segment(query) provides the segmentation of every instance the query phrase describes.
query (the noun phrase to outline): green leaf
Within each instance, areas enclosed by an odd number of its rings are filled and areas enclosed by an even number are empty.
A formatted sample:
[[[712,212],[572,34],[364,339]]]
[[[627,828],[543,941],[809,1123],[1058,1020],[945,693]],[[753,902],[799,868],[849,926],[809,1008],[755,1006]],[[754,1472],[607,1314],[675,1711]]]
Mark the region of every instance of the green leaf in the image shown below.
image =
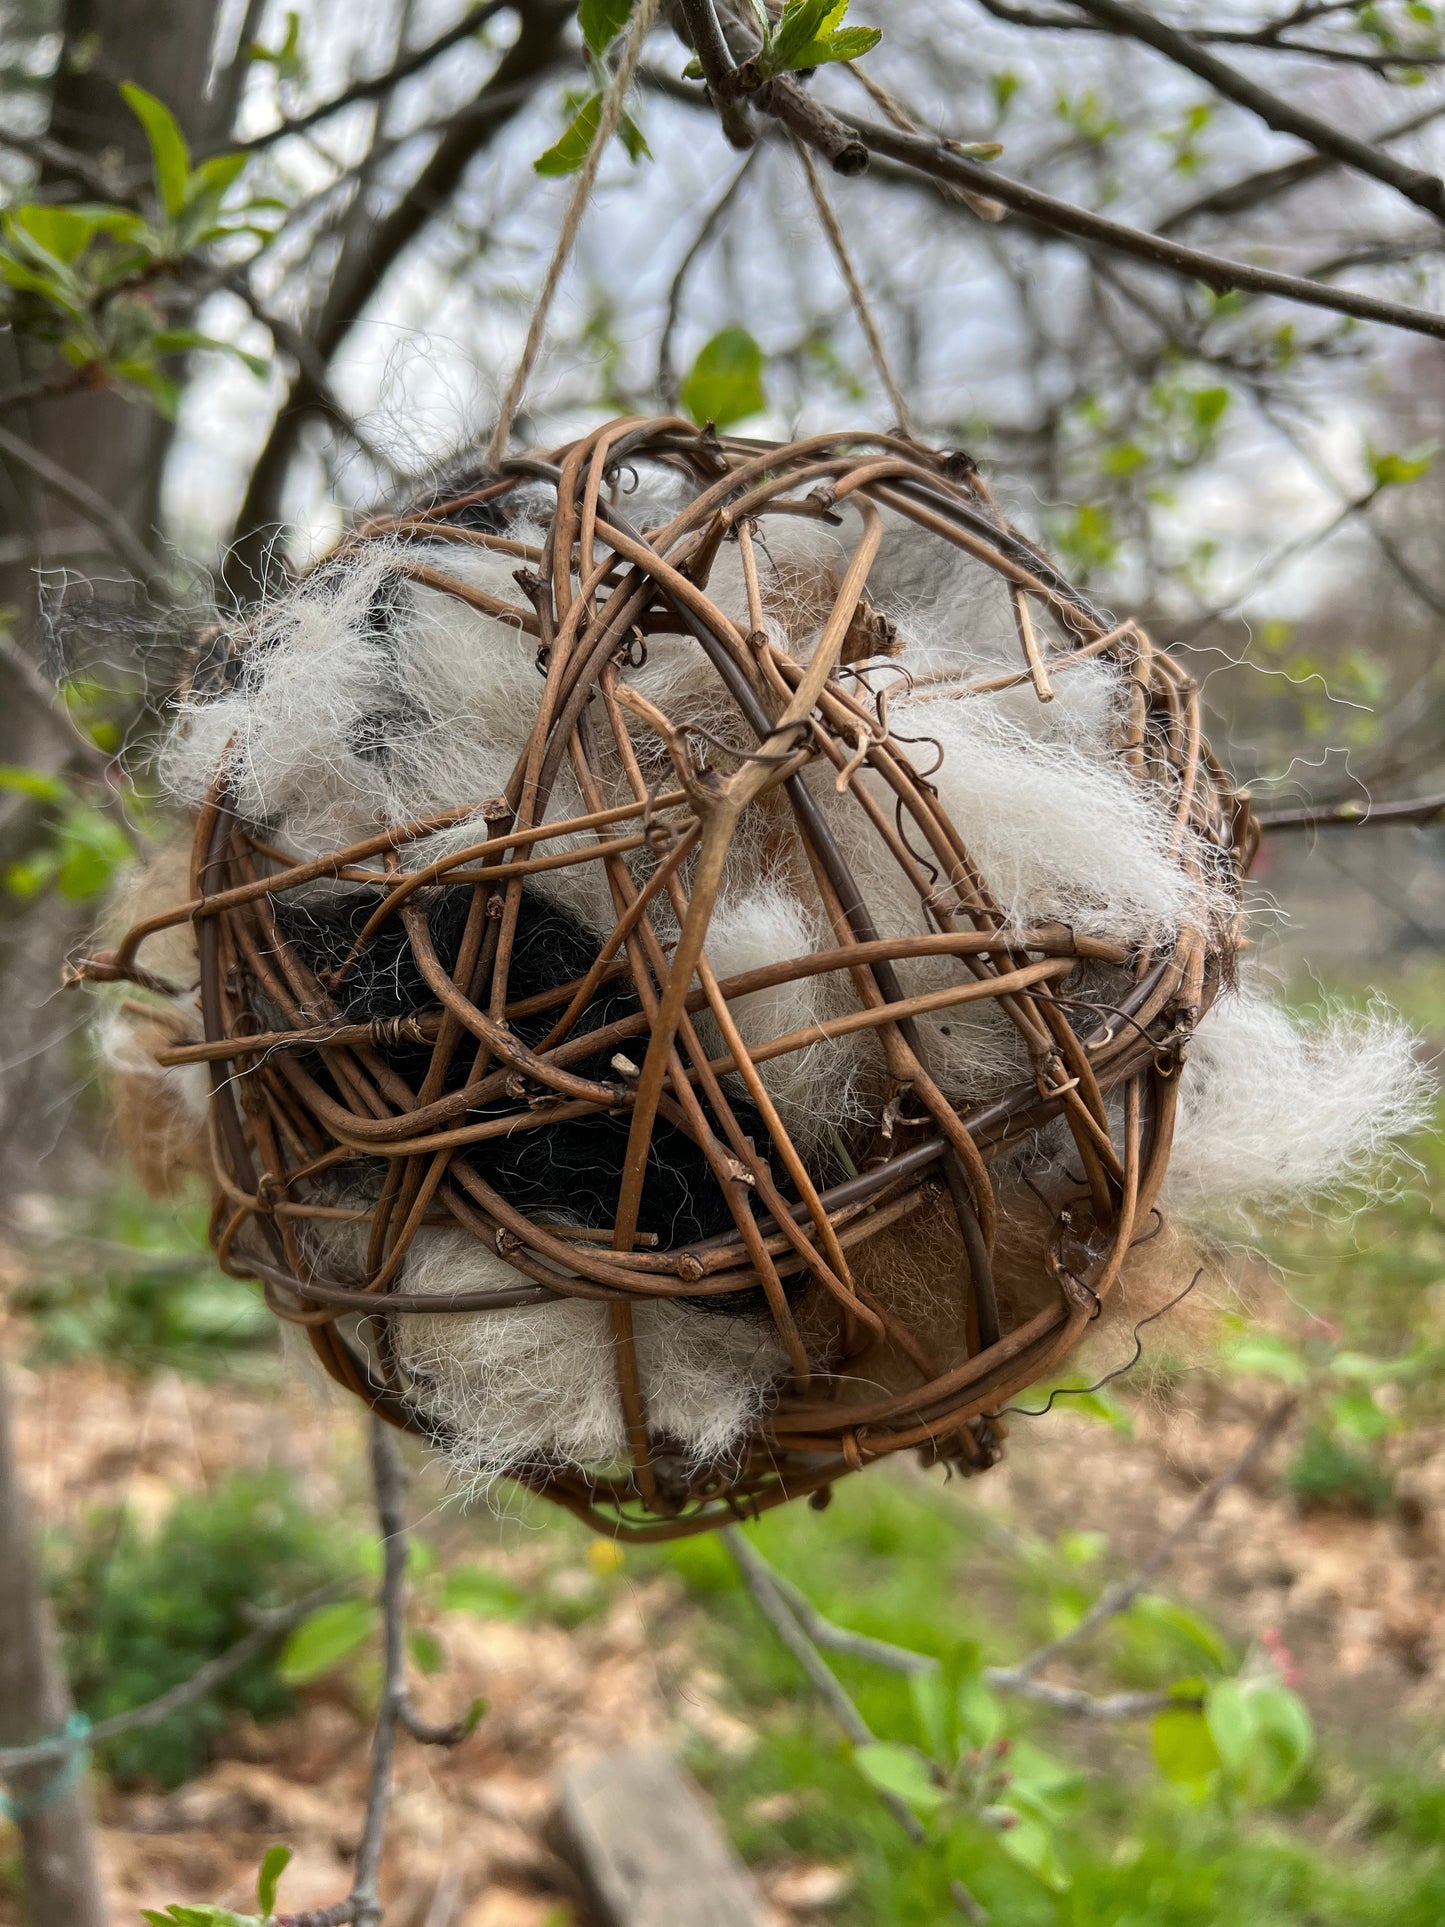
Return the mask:
[[[874,1742],[854,1749],[853,1759],[860,1771],[875,1787],[901,1800],[919,1815],[932,1814],[945,1804],[948,1795],[933,1780],[927,1759],[914,1748],[887,1742]]]
[[[446,1662],[442,1646],[433,1634],[423,1629],[416,1629],[410,1633],[408,1643],[412,1660],[421,1672],[428,1675],[433,1675],[444,1670]]]
[[[1256,1731],[1252,1700],[1248,1687],[1235,1678],[1214,1682],[1206,1696],[1205,1715],[1209,1731],[1223,1766],[1236,1781],[1242,1781],[1247,1770]]]
[[[149,144],[158,196],[165,213],[174,220],[185,208],[190,170],[189,150],[175,118],[159,99],[134,83],[126,82],[121,87],[122,96],[141,124]]]
[[[119,870],[134,857],[134,847],[122,826],[100,811],[83,805],[70,813],[62,823],[57,836],[58,866],[57,885],[61,895],[69,901],[86,901],[108,890]]]
[[[258,1910],[262,1918],[274,1914],[279,1878],[293,1857],[293,1849],[283,1844],[275,1844],[267,1849],[258,1874],[257,1885]]]
[[[871,50],[882,38],[881,30],[868,27],[852,27],[836,32],[825,41],[818,41],[805,51],[804,65],[817,65],[857,59]]]
[[[303,1620],[289,1635],[277,1662],[277,1674],[287,1685],[300,1685],[320,1676],[343,1661],[372,1634],[380,1618],[375,1604],[358,1598],[323,1606]]]
[[[965,1743],[975,1747],[985,1746],[998,1736],[1003,1724],[999,1702],[983,1681],[982,1651],[977,1641],[964,1641],[955,1646],[938,1666],[909,1675],[909,1689],[923,1740],[931,1755],[946,1768],[952,1768]]]
[[[1270,1333],[1260,1332],[1242,1340],[1225,1352],[1224,1361],[1229,1369],[1249,1374],[1272,1377],[1287,1385],[1300,1385],[1309,1378],[1309,1366],[1300,1354],[1284,1340]]]
[[[1177,1602],[1160,1595],[1146,1593],[1139,1596],[1130,1608],[1131,1616],[1171,1633],[1204,1657],[1217,1672],[1230,1672],[1237,1664],[1237,1658],[1228,1641],[1203,1617]]]
[[[5,889],[12,895],[23,900],[31,900],[52,881],[58,866],[58,859],[53,851],[40,851],[12,863],[4,870]]]
[[[1190,397],[1191,409],[1196,425],[1203,430],[1213,430],[1229,406],[1230,394],[1227,388],[1216,386],[1193,391]]]
[[[464,1734],[469,1735],[475,1730],[489,1710],[489,1702],[484,1696],[478,1696],[471,1701],[462,1722]]]
[[[699,424],[711,422],[720,430],[761,411],[767,404],[762,381],[764,359],[761,347],[746,329],[733,325],[716,334],[701,350],[682,389],[680,399],[689,416]]]
[[[36,801],[55,804],[65,801],[70,793],[67,785],[61,777],[36,769],[22,766],[0,765],[0,791],[27,796]]]
[[[854,59],[866,54],[881,38],[880,30],[864,27],[844,28],[842,24],[848,10],[848,0],[789,0],[772,35],[768,36],[757,58],[758,74],[765,79],[780,73],[808,69],[832,62]]]
[[[185,353],[194,350],[207,350],[228,355],[242,363],[259,378],[266,378],[270,364],[262,357],[244,350],[233,343],[190,329],[160,330],[153,336],[151,345],[157,354]]]
[[[1376,486],[1380,488],[1403,486],[1420,478],[1430,471],[1439,449],[1432,444],[1404,452],[1371,453],[1371,470]]]
[[[1164,1709],[1156,1717],[1151,1728],[1151,1745],[1155,1761],[1166,1778],[1177,1783],[1197,1785],[1207,1781],[1220,1766],[1220,1756],[1202,1709],[1182,1707]]]
[[[249,158],[245,151],[235,151],[216,155],[204,161],[188,176],[188,201],[193,202],[200,194],[213,194],[218,198],[224,194],[244,170]]]
[[[594,93],[585,100],[559,140],[533,162],[534,172],[544,176],[563,176],[576,172],[583,166],[599,126],[602,108],[602,94]]]
[[[264,1927],[257,1916],[241,1916],[229,1910],[209,1905],[187,1906],[172,1904],[163,1914],[154,1910],[142,1910],[143,1918],[154,1927]]]
[[[797,58],[807,46],[832,26],[839,24],[846,15],[848,0],[788,0],[765,52],[766,64],[771,72],[784,71],[799,64]]]
[[[1218,1682],[1208,1690],[1205,1712],[1209,1730],[1231,1783],[1246,1798],[1259,1804],[1276,1799],[1286,1791],[1313,1749],[1313,1734],[1308,1714],[1298,1696],[1282,1685],[1266,1680],[1250,1681],[1231,1680]]]
[[[625,27],[632,12],[633,0],[581,0],[578,16],[584,39],[594,53],[602,54],[621,30]]]
[[[459,1567],[448,1573],[443,1584],[442,1603],[444,1610],[468,1612],[482,1618],[512,1617],[526,1613],[527,1597],[514,1582],[500,1574],[474,1567]]]
[[[996,1837],[1004,1853],[1031,1872],[1054,1892],[1065,1892],[1071,1884],[1070,1876],[1060,1861],[1051,1832],[1046,1825],[1033,1817],[1020,1815],[1005,1806],[991,1810],[997,1819],[1012,1822],[1001,1827]]]
[[[48,204],[28,204],[16,210],[16,219],[46,252],[63,263],[73,262],[98,231],[97,223],[89,210]]]
[[[1335,1425],[1349,1436],[1357,1440],[1368,1441],[1379,1438],[1389,1429],[1390,1421],[1388,1415],[1380,1408],[1367,1390],[1362,1387],[1355,1387],[1340,1394],[1331,1401],[1330,1414]]]
[[[633,116],[624,112],[619,122],[618,136],[633,164],[652,157],[650,148],[639,124]]]
[[[1247,1791],[1252,1799],[1263,1802],[1279,1798],[1289,1788],[1313,1750],[1314,1738],[1309,1714],[1299,1696],[1284,1685],[1262,1680],[1251,1686],[1256,1738]]]
[[[245,58],[251,61],[269,63],[277,68],[278,76],[283,79],[295,79],[303,72],[303,63],[300,56],[300,36],[301,18],[299,12],[289,10],[286,16],[286,32],[281,46],[273,51],[257,40],[249,43],[245,51]]]

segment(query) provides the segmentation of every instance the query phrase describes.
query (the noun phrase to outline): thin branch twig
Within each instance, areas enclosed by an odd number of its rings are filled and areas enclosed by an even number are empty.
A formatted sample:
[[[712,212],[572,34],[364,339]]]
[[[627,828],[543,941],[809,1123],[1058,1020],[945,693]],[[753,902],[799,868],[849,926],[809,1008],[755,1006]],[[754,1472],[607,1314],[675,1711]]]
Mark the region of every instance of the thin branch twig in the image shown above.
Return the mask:
[[[1270,1408],[1242,1455],[1200,1491],[1178,1524],[1128,1577],[1105,1589],[1091,1609],[1071,1629],[1027,1655],[1011,1671],[1018,1681],[1028,1680],[1063,1651],[1084,1640],[1103,1623],[1127,1609],[1155,1575],[1168,1564],[1181,1544],[1210,1516],[1224,1493],[1246,1476],[1272,1444],[1295,1411],[1299,1399],[1289,1394]]]
[[[86,482],[7,429],[0,426],[0,454],[30,471],[46,488],[71,504],[84,518],[102,533],[115,552],[143,581],[151,581],[164,574],[163,564],[135,533],[122,515]]]
[[[190,1678],[137,1707],[98,1722],[80,1734],[60,1735],[25,1746],[0,1749],[0,1774],[8,1774],[26,1767],[61,1761],[76,1752],[89,1749],[130,1732],[159,1725],[215,1689],[318,1608],[340,1598],[352,1590],[351,1583],[343,1580],[316,1589],[284,1608],[264,1616],[262,1623],[224,1652],[202,1665]]]
[[[1005,176],[954,151],[951,144],[922,135],[908,135],[889,126],[838,111],[868,148],[924,176],[970,190],[1001,202],[1040,225],[1131,257],[1155,269],[1201,282],[1219,295],[1234,290],[1274,296],[1445,340],[1445,316],[1221,257],[1118,222]]]
[[[1333,804],[1314,806],[1257,814],[1254,819],[1261,829],[1271,832],[1400,823],[1425,827],[1445,819],[1445,793],[1427,797],[1376,804],[1354,800]]]
[[[1274,131],[1299,138],[1315,151],[1391,188],[1438,219],[1445,220],[1445,182],[1419,168],[1400,161],[1355,136],[1346,133],[1261,86],[1199,45],[1192,36],[1121,0],[1071,0],[1075,6],[1114,35],[1140,42],[1204,81],[1219,94],[1247,110]]]
[[[355,104],[387,95],[403,82],[418,73],[456,45],[475,34],[495,16],[514,7],[514,0],[486,0],[485,4],[476,5],[432,41],[403,57],[384,73],[357,82],[343,92],[274,127],[268,131],[241,142],[228,144],[227,151],[243,151],[249,154],[259,152],[289,137],[303,134],[322,121]]]
[[[370,1422],[370,1457],[376,1514],[384,1557],[379,1597],[383,1619],[383,1684],[374,1730],[363,1824],[355,1859],[351,1891],[341,1903],[299,1915],[276,1917],[270,1927],[378,1927],[385,1913],[378,1894],[378,1882],[391,1796],[391,1778],[398,1727],[423,1743],[452,1746],[464,1739],[473,1728],[470,1719],[443,1726],[423,1721],[410,1706],[406,1683],[406,1578],[408,1543],[405,1509],[406,1474],[396,1435],[381,1418],[373,1416]]]
[[[983,1678],[992,1689],[1026,1698],[1064,1716],[1107,1722],[1149,1717],[1168,1706],[1188,1704],[1172,1694],[1148,1692],[1127,1692],[1098,1696],[1079,1689],[1032,1679],[1009,1667],[984,1667]],[[772,1580],[807,1635],[819,1646],[910,1676],[934,1670],[938,1663],[932,1656],[841,1627],[821,1614],[810,1600],[777,1571],[770,1568]]]
[[[721,1534],[756,1604],[805,1673],[854,1747],[872,1744],[876,1738],[853,1701],[824,1660],[778,1585],[778,1576],[736,1526],[722,1527]],[[927,1833],[913,1812],[899,1797],[880,1790],[879,1797],[915,1847],[927,1844]],[[985,1927],[990,1917],[959,1880],[949,1882],[956,1905],[974,1927]]]

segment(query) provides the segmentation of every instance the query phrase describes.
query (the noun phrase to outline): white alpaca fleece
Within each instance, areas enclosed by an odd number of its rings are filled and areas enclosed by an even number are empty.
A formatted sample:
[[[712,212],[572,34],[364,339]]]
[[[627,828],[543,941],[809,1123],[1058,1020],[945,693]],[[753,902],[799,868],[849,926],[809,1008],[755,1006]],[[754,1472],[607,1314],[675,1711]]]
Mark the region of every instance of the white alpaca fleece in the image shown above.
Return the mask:
[[[375,540],[348,552],[260,611],[232,689],[182,705],[163,757],[164,777],[179,799],[197,804],[224,770],[243,816],[304,857],[459,807],[468,820],[406,846],[400,860],[417,867],[488,835],[480,807],[504,788],[526,744],[542,689],[535,637],[403,573],[418,562],[515,605],[517,558],[458,543]],[[892,740],[936,788],[1009,928],[1054,921],[1129,946],[1211,924],[1235,906],[1202,848],[1175,833],[1168,797],[1132,776],[1114,752],[1125,680],[1109,661],[1054,658],[1055,701],[1043,706],[1027,686],[987,695],[958,691],[1021,667],[1010,613],[995,576],[971,558],[889,516],[867,598],[898,626],[898,654],[868,671],[874,688],[889,687]],[[1168,1197],[1193,1212],[1221,1196],[1287,1202],[1357,1175],[1423,1112],[1423,1084],[1405,1027],[1383,1015],[1296,1020],[1258,989],[1224,995],[1203,1024],[1181,1075],[1181,1115]],[[606,1466],[626,1451],[608,1315],[598,1303],[573,1300],[482,1315],[397,1317],[392,1335],[413,1403],[449,1432],[456,1470],[471,1483],[535,1462]],[[697,1461],[726,1457],[764,1408],[786,1365],[768,1318],[643,1303],[635,1308],[636,1342],[651,1425]],[[836,944],[805,861],[775,799],[747,813],[729,858],[706,946],[721,979]],[[805,1156],[831,1155],[840,1131],[872,1114],[884,1085],[881,1050],[867,1033],[814,1043],[760,1067],[764,1083]],[[857,536],[851,512],[836,531],[799,515],[768,519],[757,547],[766,629],[777,644],[806,661]],[[956,1104],[985,1101],[1031,1073],[1013,1024],[989,1002],[923,1016],[918,1022],[933,1075]],[[929,927],[917,894],[852,796],[837,794],[832,769],[818,764],[804,776],[853,870],[881,935],[921,934]],[[658,636],[623,678],[669,715],[745,752],[746,726],[702,650],[691,638]],[[803,1032],[856,1008],[848,974],[834,971],[736,999],[731,1013],[747,1043]],[[518,1274],[468,1233],[424,1230],[404,1263],[400,1288],[437,1296],[514,1285]],[[590,862],[538,875],[529,886],[602,937],[617,915],[602,864]],[[751,625],[738,546],[725,543],[714,561],[708,592],[745,632]],[[622,510],[645,525],[665,521],[685,494],[675,476],[647,473]],[[899,965],[905,995],[958,983],[962,964],[939,957]],[[599,779],[608,805],[632,801],[627,772],[598,719]],[[635,724],[631,741],[645,780],[668,788],[673,776],[664,746]],[[586,813],[576,781],[564,762],[546,806],[551,823]],[[1106,1009],[1119,993],[1110,970],[1084,966],[1069,991]],[[665,892],[654,901],[653,926],[665,947],[677,930]],[[868,771],[860,779],[890,821],[893,795]],[[722,1049],[718,1027],[705,1013],[697,1021],[708,1049]],[[657,859],[641,849],[628,862],[639,884]],[[510,530],[539,544],[540,524]]]
[[[1397,1141],[1424,1126],[1431,1111],[1432,1081],[1417,1060],[1418,1039],[1410,1027],[1378,1003],[1362,1012],[1326,1007],[1311,1018],[1296,1017],[1257,984],[1222,994],[1195,1032],[1180,1085],[1180,1107],[1164,1199],[1184,1216],[1252,1203],[1276,1209],[1344,1184],[1370,1180]]]
[[[474,1486],[531,1464],[596,1466],[626,1459],[627,1443],[618,1394],[609,1311],[601,1302],[574,1301],[476,1314],[408,1315],[394,1321],[399,1361],[410,1382],[409,1396],[423,1414],[446,1428],[453,1467]],[[672,1301],[636,1304],[633,1314],[635,1344],[650,1428],[670,1441],[692,1466],[724,1459],[760,1413],[787,1362],[766,1320],[696,1310]],[[400,1289],[439,1297],[515,1286],[518,1274],[468,1233],[433,1231],[420,1234],[402,1269]]]

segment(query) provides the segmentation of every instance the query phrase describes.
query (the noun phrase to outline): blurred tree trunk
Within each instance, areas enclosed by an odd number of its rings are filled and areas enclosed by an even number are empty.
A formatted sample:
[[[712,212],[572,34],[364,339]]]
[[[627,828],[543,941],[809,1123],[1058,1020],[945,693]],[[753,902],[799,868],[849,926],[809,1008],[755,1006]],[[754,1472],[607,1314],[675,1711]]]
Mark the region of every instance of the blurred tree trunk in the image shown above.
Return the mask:
[[[51,134],[93,156],[114,148],[130,163],[145,163],[145,143],[117,88],[132,77],[165,100],[195,140],[209,133],[203,95],[215,13],[213,0],[67,0],[62,12],[66,51],[52,93]],[[57,960],[83,931],[85,916],[55,892],[42,891],[27,905],[10,898],[0,923],[0,1004],[6,1018],[0,1078],[0,1204],[42,1181],[42,1162],[65,1150],[78,1077],[65,1046],[79,1013],[57,995]],[[128,573],[71,504],[16,459],[0,463],[0,597],[15,613],[14,629],[0,654],[0,761],[62,774],[84,752],[63,712],[48,703],[39,665],[43,645],[36,570],[58,565],[103,582]],[[24,1744],[57,1731],[70,1709],[15,1463],[7,1393],[0,1376],[0,1743]],[[13,410],[5,425],[47,461],[79,478],[149,539],[171,428],[148,408],[95,392]],[[71,1784],[45,1765],[13,1782],[23,1850],[26,1913],[32,1927],[104,1927],[107,1918],[84,1779]],[[32,848],[44,827],[33,805],[12,795],[0,815],[0,867]],[[7,387],[24,376],[11,341],[0,380]]]
[[[231,105],[223,87],[208,108],[204,92],[216,10],[214,0],[63,0],[64,52],[52,90],[51,135],[94,158],[107,149],[142,167],[148,154],[139,127],[119,94],[119,82],[132,78],[166,101],[196,144],[208,138]],[[88,914],[47,891],[27,904],[9,898],[0,924],[0,1007],[7,1013],[0,1068],[0,1194],[11,1196],[39,1185],[43,1160],[65,1161],[77,1079],[65,1046],[80,1012],[57,994],[57,961],[84,931]],[[63,713],[45,714],[43,684],[33,670],[42,655],[37,569],[63,568],[100,584],[130,574],[72,505],[17,461],[0,459],[0,604],[14,611],[14,632],[0,658],[0,762],[61,773],[82,749]],[[150,407],[97,391],[11,410],[5,426],[43,457],[86,483],[148,540],[157,517],[161,476],[172,430]],[[0,800],[0,871],[33,846],[43,827],[36,805],[13,795]],[[0,344],[0,384],[7,387],[24,376],[12,339]]]
[[[31,1541],[30,1524],[15,1461],[6,1374],[0,1369],[0,1575],[0,1745],[27,1745],[61,1730],[71,1707]],[[14,1776],[9,1789],[22,1842],[26,1917],[31,1927],[104,1927],[108,1918],[96,1857],[84,1779],[57,1769],[53,1761]]]

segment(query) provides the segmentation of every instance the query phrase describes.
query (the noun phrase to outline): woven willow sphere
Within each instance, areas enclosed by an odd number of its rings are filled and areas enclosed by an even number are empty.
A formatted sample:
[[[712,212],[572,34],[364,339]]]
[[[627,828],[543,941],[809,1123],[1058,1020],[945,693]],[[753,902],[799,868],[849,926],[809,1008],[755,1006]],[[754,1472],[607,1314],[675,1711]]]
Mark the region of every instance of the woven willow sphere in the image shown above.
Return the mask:
[[[1194,682],[1133,623],[1103,616],[1003,517],[972,463],[895,436],[847,434],[778,445],[630,418],[359,529],[244,635],[179,732],[196,807],[190,888],[149,911],[90,973],[149,981],[140,946],[195,935],[203,1040],[161,1044],[161,1064],[206,1068],[216,1253],[308,1337],[336,1381],[477,1476],[501,1470],[609,1532],[654,1539],[746,1517],[905,1447],[980,1470],[1001,1451],[1001,1407],[1064,1360],[1108,1302],[1127,1264],[1148,1272],[1185,1045],[1233,963],[1238,883],[1253,848],[1249,815],[1202,738]]]

